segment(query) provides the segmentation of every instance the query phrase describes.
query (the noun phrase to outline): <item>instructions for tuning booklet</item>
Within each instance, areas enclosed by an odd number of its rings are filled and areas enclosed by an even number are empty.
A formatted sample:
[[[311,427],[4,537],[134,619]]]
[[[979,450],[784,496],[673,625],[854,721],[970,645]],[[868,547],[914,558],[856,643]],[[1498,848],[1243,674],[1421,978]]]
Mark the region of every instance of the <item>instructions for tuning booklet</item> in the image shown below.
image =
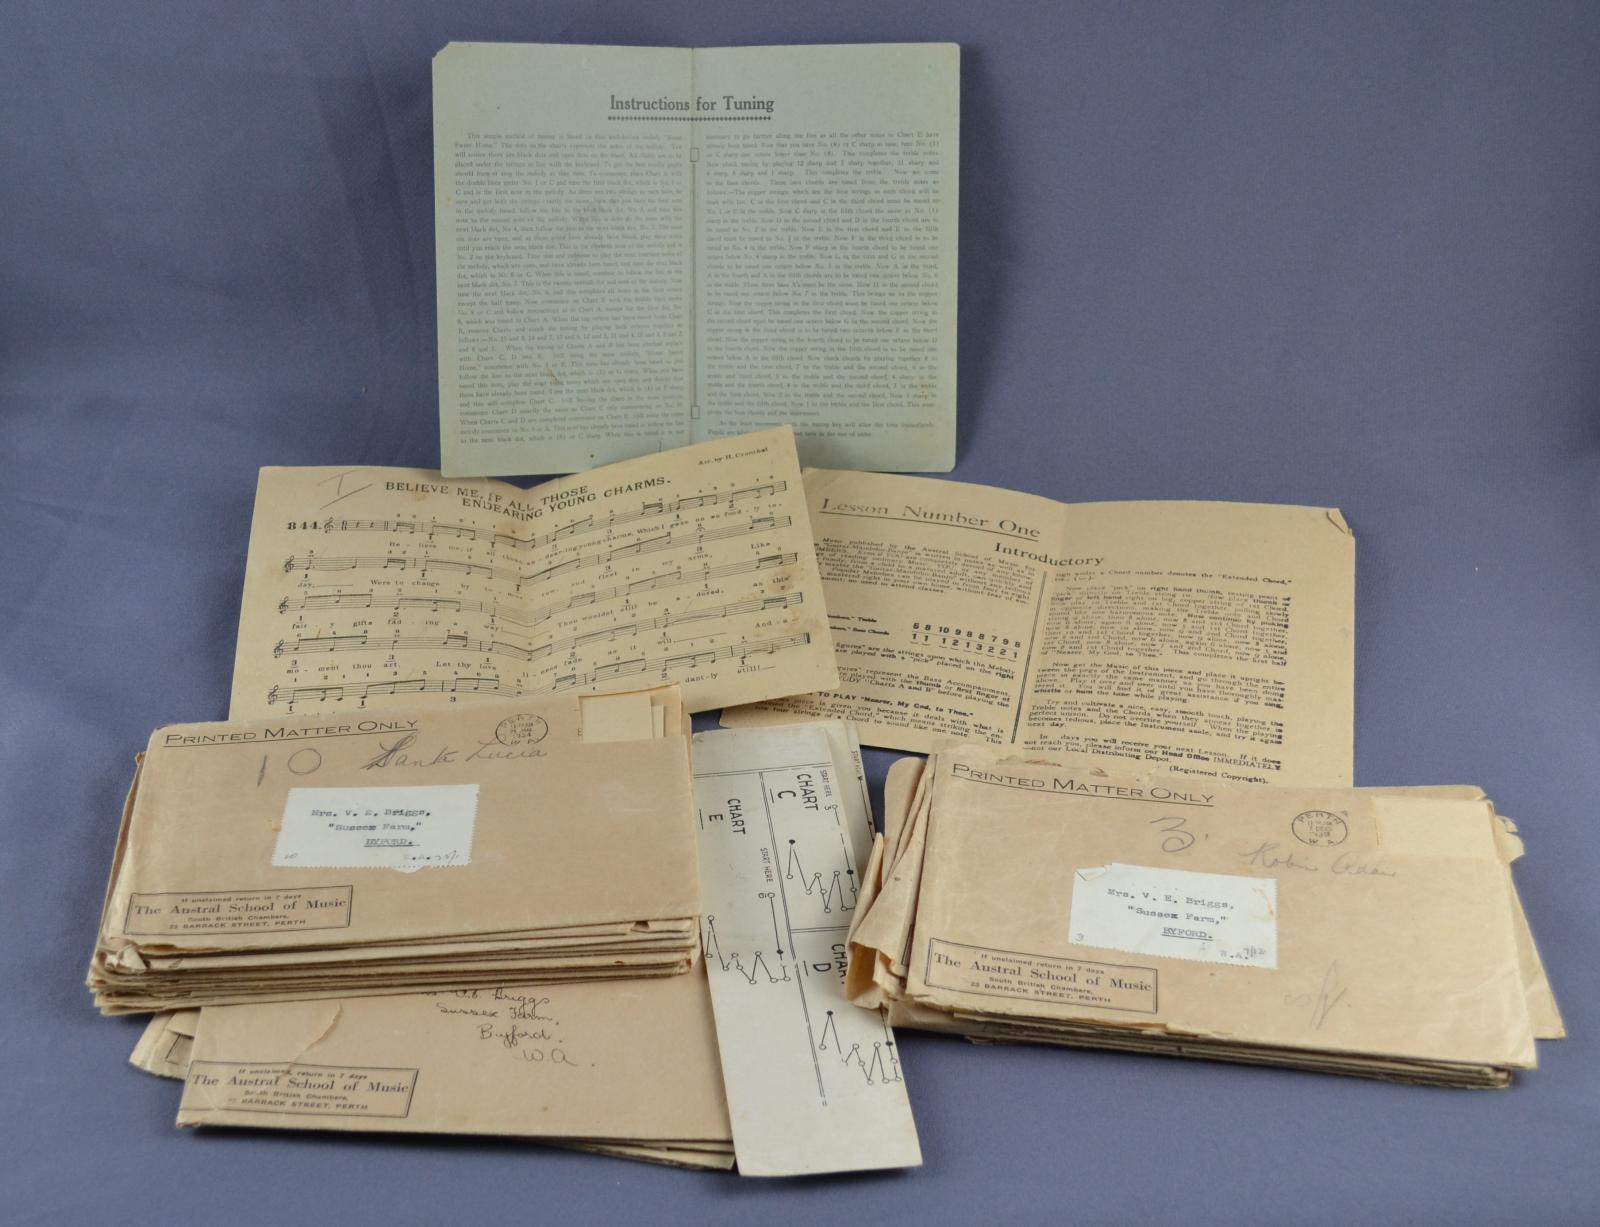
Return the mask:
[[[672,48],[451,43],[433,61],[441,468],[451,476],[580,470],[696,442],[792,423],[806,465],[945,472],[955,465],[960,49],[949,44]]]

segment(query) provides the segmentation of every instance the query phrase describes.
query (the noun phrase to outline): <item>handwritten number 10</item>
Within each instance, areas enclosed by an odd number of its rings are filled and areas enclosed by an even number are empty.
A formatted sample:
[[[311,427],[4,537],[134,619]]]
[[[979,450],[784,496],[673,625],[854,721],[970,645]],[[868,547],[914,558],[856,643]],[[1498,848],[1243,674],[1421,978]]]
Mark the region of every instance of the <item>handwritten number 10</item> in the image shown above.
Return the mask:
[[[289,756],[285,765],[291,774],[298,776],[305,776],[313,773],[319,769],[323,763],[322,753],[313,747],[301,747]],[[257,788],[261,786],[266,774],[271,755],[263,754],[257,780]]]

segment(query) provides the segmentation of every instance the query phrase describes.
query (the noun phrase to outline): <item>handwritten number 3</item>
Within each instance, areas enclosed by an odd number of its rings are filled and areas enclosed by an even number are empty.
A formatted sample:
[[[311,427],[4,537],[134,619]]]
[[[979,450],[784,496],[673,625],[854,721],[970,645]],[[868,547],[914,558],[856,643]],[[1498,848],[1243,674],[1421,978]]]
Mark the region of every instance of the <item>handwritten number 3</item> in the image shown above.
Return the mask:
[[[1174,853],[1185,851],[1195,843],[1195,835],[1186,828],[1186,817],[1177,815],[1159,817],[1151,820],[1151,824],[1159,826],[1166,833],[1161,842],[1162,851]]]

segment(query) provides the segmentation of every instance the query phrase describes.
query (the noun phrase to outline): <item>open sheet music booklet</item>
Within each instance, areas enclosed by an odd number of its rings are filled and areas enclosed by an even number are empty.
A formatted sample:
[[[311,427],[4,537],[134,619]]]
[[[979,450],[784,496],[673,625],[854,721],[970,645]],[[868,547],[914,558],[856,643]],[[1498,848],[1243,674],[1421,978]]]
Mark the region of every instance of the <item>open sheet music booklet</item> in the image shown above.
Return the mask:
[[[399,703],[524,698],[679,683],[690,711],[832,687],[838,681],[791,430],[786,427],[640,458],[525,490],[497,481],[446,480],[430,471],[373,467],[265,468],[259,482],[241,610],[230,715],[235,719],[358,710]]]

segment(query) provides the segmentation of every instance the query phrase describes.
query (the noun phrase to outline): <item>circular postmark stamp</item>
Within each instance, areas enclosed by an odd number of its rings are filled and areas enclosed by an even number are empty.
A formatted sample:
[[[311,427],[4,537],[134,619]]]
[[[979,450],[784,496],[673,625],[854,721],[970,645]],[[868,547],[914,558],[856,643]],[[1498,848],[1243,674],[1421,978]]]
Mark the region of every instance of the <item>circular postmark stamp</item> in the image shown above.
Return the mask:
[[[1310,846],[1331,847],[1342,844],[1348,836],[1348,826],[1344,817],[1337,813],[1321,810],[1309,810],[1299,814],[1291,822],[1291,831],[1299,841]]]
[[[502,744],[508,746],[523,746],[536,744],[546,736],[549,730],[545,719],[535,714],[527,713],[520,713],[503,719],[497,726],[495,732],[496,739]]]

